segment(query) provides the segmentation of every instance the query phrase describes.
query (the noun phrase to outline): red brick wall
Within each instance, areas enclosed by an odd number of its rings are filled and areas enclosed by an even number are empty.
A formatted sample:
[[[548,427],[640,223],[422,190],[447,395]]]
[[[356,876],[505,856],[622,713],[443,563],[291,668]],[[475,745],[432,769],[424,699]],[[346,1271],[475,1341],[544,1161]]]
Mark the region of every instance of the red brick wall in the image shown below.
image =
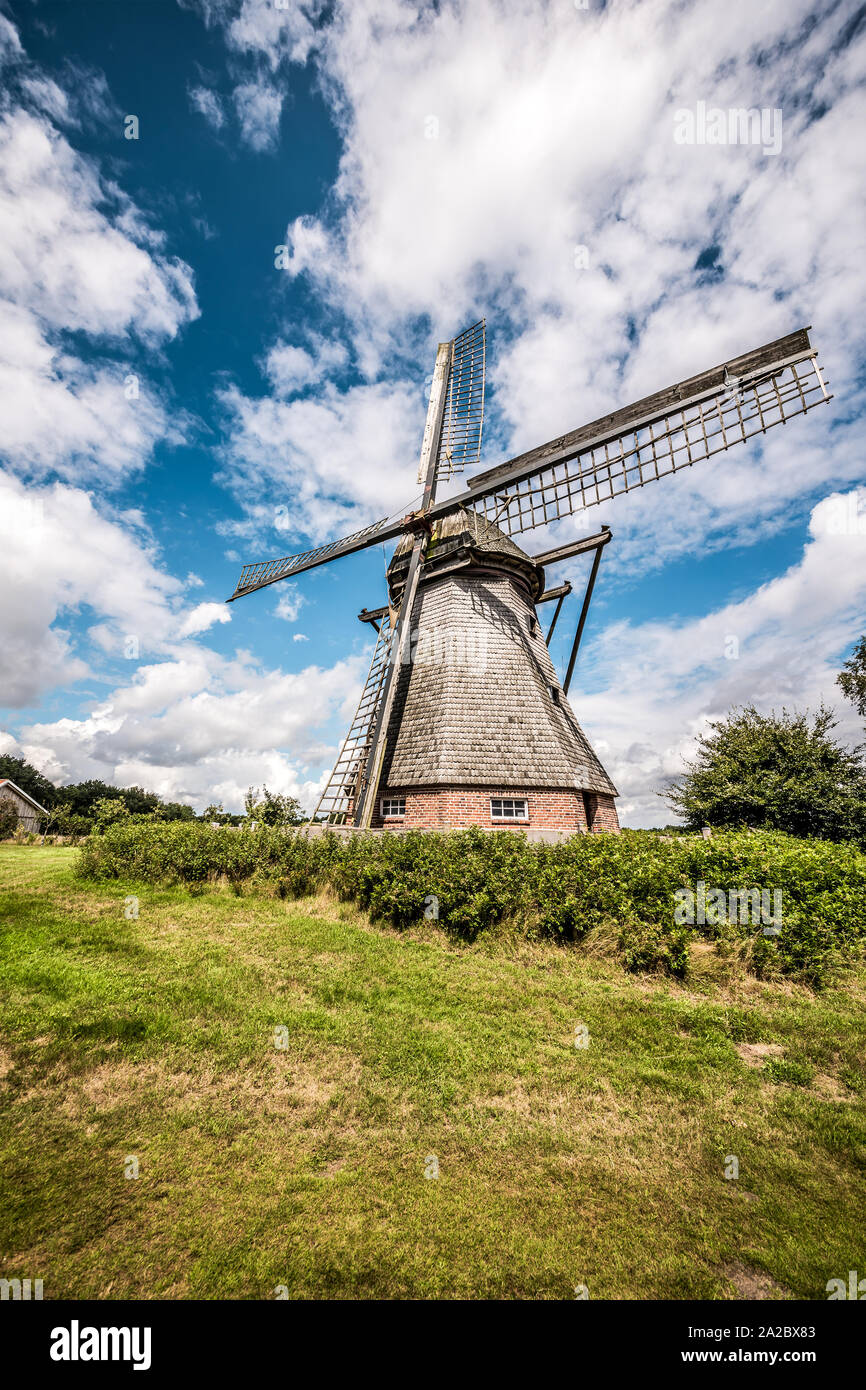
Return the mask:
[[[406,828],[445,830],[477,825],[486,828],[522,828],[535,827],[576,832],[588,829],[583,793],[569,789],[441,786],[437,787],[390,787],[380,790],[372,823],[376,827],[392,825]],[[613,796],[600,794],[586,794],[589,798],[592,831],[620,831]],[[528,800],[528,821],[492,821],[490,813],[491,796],[524,797]],[[389,818],[384,822],[380,814],[382,796],[406,798],[405,816],[400,820]]]
[[[619,823],[614,798],[608,794],[596,793],[584,793],[584,801],[588,811],[590,826],[593,832],[606,831],[619,834]]]

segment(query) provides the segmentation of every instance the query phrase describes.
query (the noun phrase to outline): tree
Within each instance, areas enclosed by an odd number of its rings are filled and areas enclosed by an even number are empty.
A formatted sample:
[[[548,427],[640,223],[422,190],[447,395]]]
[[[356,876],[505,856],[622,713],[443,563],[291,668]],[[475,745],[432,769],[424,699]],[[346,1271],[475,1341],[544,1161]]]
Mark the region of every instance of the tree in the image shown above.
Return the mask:
[[[795,835],[840,840],[866,838],[866,773],[861,750],[850,752],[831,736],[837,721],[831,711],[822,706],[814,716],[786,712],[762,715],[752,706],[733,710],[724,720],[710,722],[711,732],[699,738],[697,754],[684,775],[662,794],[691,831],[706,825],[724,828],[748,826],[782,830]]]
[[[122,796],[121,789],[99,780],[88,780],[77,784],[69,784],[60,788],[60,796],[69,806],[72,813],[93,818],[93,809],[97,801],[104,799],[116,799]]]
[[[837,682],[844,694],[855,706],[862,717],[866,718],[866,636],[862,636],[857,643],[849,659],[843,664],[843,668],[837,677]]]
[[[191,821],[196,818],[194,808],[185,803],[173,802],[163,802],[158,804],[156,814],[158,819],[166,821]]]
[[[61,802],[52,809],[52,812],[44,831],[54,831],[58,834],[69,838],[75,843],[80,838],[89,834],[94,824],[90,818],[74,812],[69,803]]]
[[[264,785],[260,801],[257,788],[249,787],[244,800],[246,816],[248,821],[271,826],[291,826],[303,824],[306,818],[298,800],[290,796],[271,792]]]
[[[16,806],[9,797],[1,797],[0,802],[0,840],[11,838],[15,833],[18,826],[18,811]]]
[[[120,794],[113,797],[101,798],[94,802],[91,809],[97,830],[103,831],[109,826],[129,817],[130,813],[128,806]]]
[[[160,799],[156,793],[147,791],[139,786],[134,786],[129,788],[113,789],[113,794],[121,796],[131,814],[140,815],[151,813],[159,813],[161,806]]]
[[[43,806],[50,808],[59,798],[58,789],[34,767],[25,760],[8,755],[0,755],[0,779],[6,778],[13,782],[23,791],[27,793]]]

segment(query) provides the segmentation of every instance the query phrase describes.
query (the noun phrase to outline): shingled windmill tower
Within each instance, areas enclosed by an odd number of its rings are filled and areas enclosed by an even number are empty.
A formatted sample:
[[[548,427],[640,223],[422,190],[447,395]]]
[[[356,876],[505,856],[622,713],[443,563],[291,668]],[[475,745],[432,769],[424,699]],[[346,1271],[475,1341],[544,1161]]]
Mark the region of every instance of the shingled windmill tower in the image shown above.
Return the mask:
[[[437,502],[437,486],[478,463],[481,442],[486,351],[483,321],[438,348],[420,460],[421,505],[398,520],[387,518],[345,538],[304,553],[244,567],[232,600],[349,553],[391,540],[399,541],[388,569],[389,603],[358,615],[377,629],[376,647],[358,709],[315,814],[335,824],[446,829],[469,825],[570,830],[616,830],[615,788],[583,733],[567,697],[602,552],[612,535],[608,529],[530,557],[511,537],[558,520],[707,458],[831,399],[806,329],[733,359],[471,478],[468,489]],[[545,588],[545,567],[585,552],[593,556],[565,679],[560,683],[547,650],[569,584]],[[556,609],[548,633],[542,632],[536,608],[556,599]]]

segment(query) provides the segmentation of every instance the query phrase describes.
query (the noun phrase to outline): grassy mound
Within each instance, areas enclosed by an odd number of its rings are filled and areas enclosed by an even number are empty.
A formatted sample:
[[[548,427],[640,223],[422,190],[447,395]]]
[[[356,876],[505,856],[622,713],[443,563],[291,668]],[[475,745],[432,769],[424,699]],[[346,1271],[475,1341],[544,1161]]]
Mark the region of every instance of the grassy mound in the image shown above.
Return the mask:
[[[73,878],[75,849],[2,846],[0,860],[0,1231],[4,1277],[45,1278],[45,1298],[275,1298],[401,1298],[572,1299],[581,1284],[593,1299],[826,1299],[828,1279],[847,1276],[862,1246],[862,1190],[866,1151],[866,966],[821,992],[735,972],[730,986],[709,985],[696,967],[687,987],[665,976],[631,976],[591,949],[563,952],[544,942],[486,932],[469,944],[424,924],[399,932],[372,927],[364,914],[326,894],[293,902],[262,893],[236,896],[225,883],[194,896],[184,887]],[[126,915],[128,893],[138,896],[137,915]]]
[[[77,870],[82,879],[184,885],[196,892],[209,882],[226,880],[240,893],[246,886],[293,899],[328,888],[370,913],[371,919],[402,929],[428,917],[468,941],[502,921],[517,923],[526,934],[578,942],[592,927],[616,923],[626,964],[637,970],[661,969],[676,976],[686,973],[690,944],[697,936],[716,943],[719,950],[744,950],[756,975],[787,974],[813,985],[823,984],[834,970],[860,956],[866,936],[866,856],[856,846],[798,839],[779,833],[726,832],[708,841],[696,836],[660,837],[650,832],[624,831],[621,836],[576,836],[558,845],[531,844],[515,832],[414,832],[403,835],[321,836],[264,828],[255,831],[184,824],[162,825],[118,825],[85,844]],[[767,932],[763,920],[736,898],[753,891],[781,895],[782,925]],[[724,898],[725,910],[708,908],[683,921],[684,894],[702,902],[713,893]]]

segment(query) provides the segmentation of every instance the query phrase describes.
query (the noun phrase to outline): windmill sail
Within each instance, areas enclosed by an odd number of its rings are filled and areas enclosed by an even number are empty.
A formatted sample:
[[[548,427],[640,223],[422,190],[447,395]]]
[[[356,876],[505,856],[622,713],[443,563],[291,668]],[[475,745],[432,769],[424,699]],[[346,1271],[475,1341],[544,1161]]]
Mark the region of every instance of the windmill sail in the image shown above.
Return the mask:
[[[424,490],[421,509],[399,519],[385,518],[343,538],[295,555],[244,567],[232,599],[343,556],[398,537],[411,537],[411,556],[402,589],[391,594],[396,607],[382,623],[361,700],[334,770],[314,812],[331,823],[367,828],[373,820],[390,724],[396,703],[398,670],[410,659],[412,618],[418,589],[429,558],[428,539],[447,518],[468,509],[511,535],[551,522],[687,467],[758,435],[831,399],[805,328],[645,398],[472,478],[468,489],[443,501],[435,501],[437,483],[462,472],[479,458],[484,407],[485,328],[483,319],[450,341],[438,345],[418,474]],[[561,547],[535,559],[551,563],[590,545],[596,552],[593,575],[605,537],[604,532],[576,546]],[[590,582],[566,681],[567,688],[591,590]]]
[[[473,506],[510,535],[523,532],[624,493],[723,451],[831,399],[805,329],[646,399],[472,479],[473,487],[450,502]],[[433,515],[445,506],[433,507]]]
[[[456,474],[462,474],[466,468],[477,465],[480,455],[483,422],[486,361],[486,327],[484,318],[452,339],[447,388],[435,469],[436,482],[446,481]],[[423,453],[417,481],[422,484]]]
[[[387,612],[381,623],[369,671],[353,721],[328,782],[321,796],[311,819],[323,816],[328,824],[340,824],[353,823],[359,790],[364,780],[385,679],[389,668],[392,635]]]
[[[245,566],[229,602],[283,579],[325,563],[340,556],[356,552],[373,544],[393,539],[402,534],[404,522],[385,518],[342,539],[325,544],[309,551],[271,561],[255,563]]]
[[[431,523],[457,506],[474,508],[511,535],[543,525],[646,484],[725,450],[832,399],[805,328],[644,399],[472,478],[468,490],[431,506],[432,492],[426,493],[424,514]],[[421,460],[436,456],[436,467],[457,472],[479,448],[483,410],[484,320],[441,349],[451,349],[440,431],[429,412]],[[246,566],[229,601],[337,558],[401,536],[407,521],[385,518],[344,538],[296,555]],[[459,355],[461,379],[453,395],[455,347],[464,338],[468,345]],[[447,432],[449,402],[477,402],[461,416],[454,403],[450,436]],[[442,441],[451,438],[450,459]]]

